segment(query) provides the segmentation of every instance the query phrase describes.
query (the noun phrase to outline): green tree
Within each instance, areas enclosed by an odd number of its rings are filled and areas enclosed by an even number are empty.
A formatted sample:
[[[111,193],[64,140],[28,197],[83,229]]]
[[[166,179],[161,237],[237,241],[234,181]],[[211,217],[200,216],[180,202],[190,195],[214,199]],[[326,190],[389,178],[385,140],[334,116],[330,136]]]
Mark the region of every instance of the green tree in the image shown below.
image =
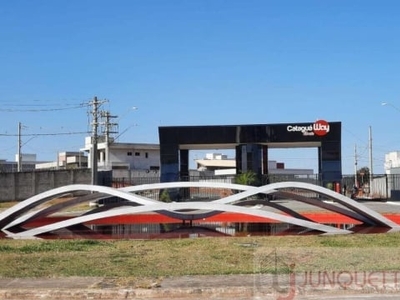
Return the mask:
[[[250,170],[236,175],[234,182],[237,184],[248,185],[256,186],[258,183],[259,182],[257,174],[253,171]]]
[[[168,191],[168,189],[164,189],[161,193],[160,197],[160,201],[167,203],[170,203],[172,201]]]
[[[368,167],[361,167],[357,172],[357,180],[358,182],[361,186],[366,183],[369,183],[370,179],[370,171]]]

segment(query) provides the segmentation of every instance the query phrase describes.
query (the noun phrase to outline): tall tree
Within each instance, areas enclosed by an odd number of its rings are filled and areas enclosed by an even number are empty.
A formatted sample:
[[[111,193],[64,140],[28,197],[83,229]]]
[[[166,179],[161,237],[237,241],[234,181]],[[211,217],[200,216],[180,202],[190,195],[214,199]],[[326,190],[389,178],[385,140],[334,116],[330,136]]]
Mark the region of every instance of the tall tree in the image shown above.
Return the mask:
[[[370,177],[370,171],[368,167],[361,167],[357,172],[357,179],[359,183],[361,186],[366,183],[369,183]]]

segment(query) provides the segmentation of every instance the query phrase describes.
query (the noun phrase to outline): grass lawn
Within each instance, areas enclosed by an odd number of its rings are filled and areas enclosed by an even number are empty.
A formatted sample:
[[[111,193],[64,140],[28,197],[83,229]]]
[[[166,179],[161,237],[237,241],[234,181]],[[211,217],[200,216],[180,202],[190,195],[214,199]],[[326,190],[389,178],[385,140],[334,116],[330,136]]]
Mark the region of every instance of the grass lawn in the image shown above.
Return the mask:
[[[389,233],[385,234],[363,234],[328,236],[292,236],[205,238],[152,240],[13,240],[3,239],[0,244],[0,277],[53,277],[86,276],[118,278],[160,278],[168,276],[228,274],[252,274],[256,272],[287,272],[289,265],[295,265],[295,272],[310,271],[393,271],[400,270],[400,233]]]

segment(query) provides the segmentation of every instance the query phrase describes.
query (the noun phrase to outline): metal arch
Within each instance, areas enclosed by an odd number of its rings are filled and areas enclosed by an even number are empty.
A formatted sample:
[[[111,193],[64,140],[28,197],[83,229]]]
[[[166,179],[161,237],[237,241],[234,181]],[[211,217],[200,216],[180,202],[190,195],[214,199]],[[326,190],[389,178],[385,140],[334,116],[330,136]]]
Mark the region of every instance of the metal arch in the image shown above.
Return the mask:
[[[26,213],[30,209],[47,201],[54,196],[76,191],[95,191],[101,193],[95,196],[101,198],[105,195],[116,196],[127,200],[141,206],[127,209],[126,206],[121,213],[119,209],[114,209],[112,214],[125,214],[129,213],[154,211],[166,215],[181,219],[193,218],[193,214],[198,218],[206,217],[226,211],[236,212],[273,219],[280,221],[331,233],[339,233],[336,228],[298,218],[288,217],[270,212],[251,209],[237,206],[232,204],[239,204],[245,201],[247,197],[260,193],[269,194],[282,193],[279,189],[296,188],[312,191],[326,196],[348,208],[353,209],[349,216],[356,217],[364,221],[371,222],[390,227],[394,230],[399,230],[399,226],[378,213],[359,203],[338,193],[316,185],[299,182],[283,182],[270,184],[258,187],[216,182],[170,182],[151,184],[115,189],[109,187],[88,185],[71,185],[58,188],[36,195],[0,213],[0,225],[3,231],[7,233],[12,237],[28,236],[37,230],[50,227],[46,232],[62,228],[65,221],[15,234],[9,233],[7,229],[31,219],[56,211],[65,206],[56,204],[46,209],[31,213]],[[167,204],[131,193],[152,189],[192,187],[223,188],[241,190],[242,192],[207,203],[197,202],[171,203]],[[111,211],[103,211],[96,213],[90,213],[68,220],[76,224],[92,218],[103,218]],[[334,211],[321,201],[314,201],[314,205]],[[293,199],[305,202],[298,195],[292,194]],[[181,210],[191,210],[189,213]],[[281,218],[290,218],[284,220]]]
[[[378,224],[400,230],[400,226],[399,225],[383,216],[379,213],[356,201],[339,193],[333,191],[329,189],[319,186],[311,184],[300,182],[281,182],[279,183],[274,183],[269,185],[269,187],[274,189],[289,188],[297,188],[304,189],[317,192],[328,197],[359,214],[369,219]]]
[[[173,187],[210,187],[208,182],[174,182],[172,183],[163,183],[147,184],[138,186],[134,186],[116,189],[113,188],[95,185],[81,184],[74,184],[56,188],[38,194],[27,199],[0,213],[0,228],[5,227],[3,226],[10,227],[8,223],[16,219],[19,215],[23,214],[33,208],[53,199],[55,196],[78,191],[94,191],[124,198],[123,195],[117,195],[113,193],[116,191],[127,193],[142,191],[153,189],[161,189]],[[219,183],[217,188],[223,188],[243,190],[254,188],[250,186],[223,183]],[[150,198],[141,197],[136,195],[134,200],[130,198],[126,200],[135,202],[144,205],[151,203],[158,202]]]
[[[254,186],[251,186],[238,184],[219,182],[198,182],[184,181],[180,182],[179,181],[175,182],[168,182],[160,183],[144,184],[136,186],[131,186],[120,188],[119,189],[124,191],[131,192],[135,192],[156,189],[180,188],[191,187],[205,187],[222,188],[238,190],[246,190],[254,188]]]
[[[198,219],[208,218],[223,213],[220,211],[208,211],[192,210],[191,208],[190,212],[181,212],[169,211],[165,210],[157,211],[156,212],[162,215],[173,218],[182,220],[193,220],[195,215],[197,220]],[[107,210],[124,206],[137,206],[137,204],[135,203],[129,202],[131,203],[117,203],[109,205],[96,208],[84,213],[83,215],[87,215],[91,214],[96,213],[107,211]]]
[[[121,215],[143,213],[144,212],[153,212],[163,210],[170,210],[172,211],[185,209],[212,210],[239,213],[271,219],[320,231],[325,232],[325,234],[347,234],[352,233],[351,231],[337,228],[319,223],[302,220],[288,216],[271,212],[227,204],[219,204],[211,202],[206,203],[202,202],[183,202],[181,203],[162,203],[143,206],[131,207],[125,207],[88,215],[76,217],[71,219],[43,226],[18,233],[9,235],[9,237],[16,239],[23,238],[32,238],[37,235],[64,228],[74,225],[104,218],[117,216]]]
[[[230,203],[232,204],[243,199],[260,193],[267,194],[271,194],[278,193],[279,189],[296,188],[312,191],[328,197],[348,208],[352,210],[352,212],[346,212],[343,210],[334,210],[337,209],[322,202],[315,201],[314,204],[319,207],[338,212],[371,224],[378,224],[400,230],[400,226],[375,211],[370,209],[366,206],[354,200],[326,188],[316,185],[308,183],[287,181],[283,182],[269,184],[259,187],[225,183],[213,182],[175,182],[151,184],[123,188],[123,190],[131,192],[142,191],[153,187],[153,189],[173,188],[186,187],[201,187],[222,188],[242,190],[243,192],[229,196],[213,201],[215,203]],[[294,200],[303,201],[299,196]],[[294,193],[292,197],[296,197]]]
[[[301,182],[283,182],[268,184],[260,187],[256,187],[234,184],[214,182],[171,182],[167,183],[161,183],[123,188],[127,191],[139,191],[147,189],[151,186],[155,189],[183,187],[201,187],[224,188],[242,190],[243,192],[229,196],[213,201],[215,203],[234,203],[243,199],[260,193],[267,194],[271,194],[278,193],[279,189],[296,188],[312,191],[328,197],[348,208],[352,210],[352,212],[348,212],[342,209],[332,206],[321,201],[315,201],[313,204],[321,208],[325,208],[371,224],[377,224],[400,230],[400,226],[373,210],[351,199],[331,190],[312,184]],[[301,197],[297,197],[293,194],[294,199],[300,201],[304,201]]]
[[[106,197],[108,198],[111,196],[101,196],[106,194],[104,194],[95,194],[90,194],[72,199],[73,200],[68,200],[64,202],[55,204],[45,208],[37,210],[33,212],[30,212],[14,220],[4,228],[8,228],[25,223],[38,218],[42,218],[50,215],[63,209],[85,202],[93,200],[97,200],[102,199]]]
[[[24,214],[26,212],[34,207],[40,205],[46,201],[50,201],[54,198],[50,198],[49,193],[47,192],[37,195],[24,201],[24,203],[18,203],[19,209],[15,209],[15,207],[9,209],[9,214],[4,211],[5,219],[0,219],[0,223],[4,226],[3,231],[15,226],[19,225],[37,218],[46,216],[70,206],[72,206],[90,200],[97,200],[111,196],[117,196],[135,204],[136,205],[143,205],[151,203],[158,203],[160,201],[134,194],[121,190],[125,194],[118,193],[118,190],[107,187],[86,185],[70,185],[64,187],[51,190],[50,195],[54,196],[74,191],[91,190],[101,191],[101,193],[88,195],[67,201],[60,204],[55,204],[47,208]],[[158,211],[160,214],[183,220],[192,220],[194,214],[199,218],[205,218],[222,213],[219,211],[211,211],[201,212],[203,211],[189,212]],[[9,223],[4,225],[4,224],[5,220],[13,218],[13,220]],[[105,194],[106,190],[109,194]],[[85,214],[89,214],[92,212],[88,212]]]
[[[119,197],[142,205],[146,205],[159,202],[158,201],[148,198],[141,197],[124,191],[107,187],[95,185],[79,185],[69,185],[50,190],[34,196],[0,213],[0,227],[6,229],[21,223],[28,219],[26,215],[20,216],[36,206],[48,201],[52,200],[54,196],[77,191],[95,191],[101,193]],[[32,214],[28,216],[31,218]]]
[[[151,203],[157,203],[158,201],[150,198],[129,194],[132,192],[143,191],[151,189],[162,189],[174,187],[189,187],[193,186],[198,187],[210,187],[210,183],[206,182],[174,182],[170,183],[162,183],[148,184],[117,189],[108,187],[95,185],[77,184],[69,185],[53,189],[36,195],[23,201],[8,209],[0,213],[0,227],[6,229],[45,214],[45,211],[38,211],[35,213],[22,215],[33,208],[42,204],[47,201],[51,201],[55,196],[73,192],[76,191],[93,191],[119,197],[138,204],[143,205]],[[217,183],[216,187],[241,190],[247,190],[255,187],[250,186],[224,183]],[[170,212],[161,212],[159,213],[173,217],[184,219],[188,219],[184,213]],[[217,214],[219,212],[210,212],[206,213],[203,213],[202,217],[206,217]],[[68,206],[67,201],[64,206],[61,205],[56,208],[60,209]],[[53,213],[56,207],[54,205],[51,210]],[[129,197],[123,197],[127,194],[120,194],[122,193],[128,193]],[[50,212],[49,208],[46,212]]]

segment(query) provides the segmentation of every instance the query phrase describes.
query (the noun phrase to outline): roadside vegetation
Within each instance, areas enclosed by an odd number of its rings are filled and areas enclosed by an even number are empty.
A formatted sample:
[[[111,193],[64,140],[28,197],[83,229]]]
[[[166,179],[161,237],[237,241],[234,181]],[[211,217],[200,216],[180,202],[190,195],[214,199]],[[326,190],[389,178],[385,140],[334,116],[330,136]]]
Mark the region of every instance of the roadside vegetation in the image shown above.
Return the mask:
[[[154,240],[15,240],[3,239],[0,244],[0,277],[16,278],[21,277],[59,277],[82,276],[117,278],[160,278],[169,276],[230,274],[251,274],[255,272],[271,273],[277,271],[276,262],[280,265],[278,271],[286,273],[288,265],[295,265],[295,271],[391,271],[400,270],[400,233],[389,233],[385,234],[363,234],[328,236],[292,236],[205,238]]]

